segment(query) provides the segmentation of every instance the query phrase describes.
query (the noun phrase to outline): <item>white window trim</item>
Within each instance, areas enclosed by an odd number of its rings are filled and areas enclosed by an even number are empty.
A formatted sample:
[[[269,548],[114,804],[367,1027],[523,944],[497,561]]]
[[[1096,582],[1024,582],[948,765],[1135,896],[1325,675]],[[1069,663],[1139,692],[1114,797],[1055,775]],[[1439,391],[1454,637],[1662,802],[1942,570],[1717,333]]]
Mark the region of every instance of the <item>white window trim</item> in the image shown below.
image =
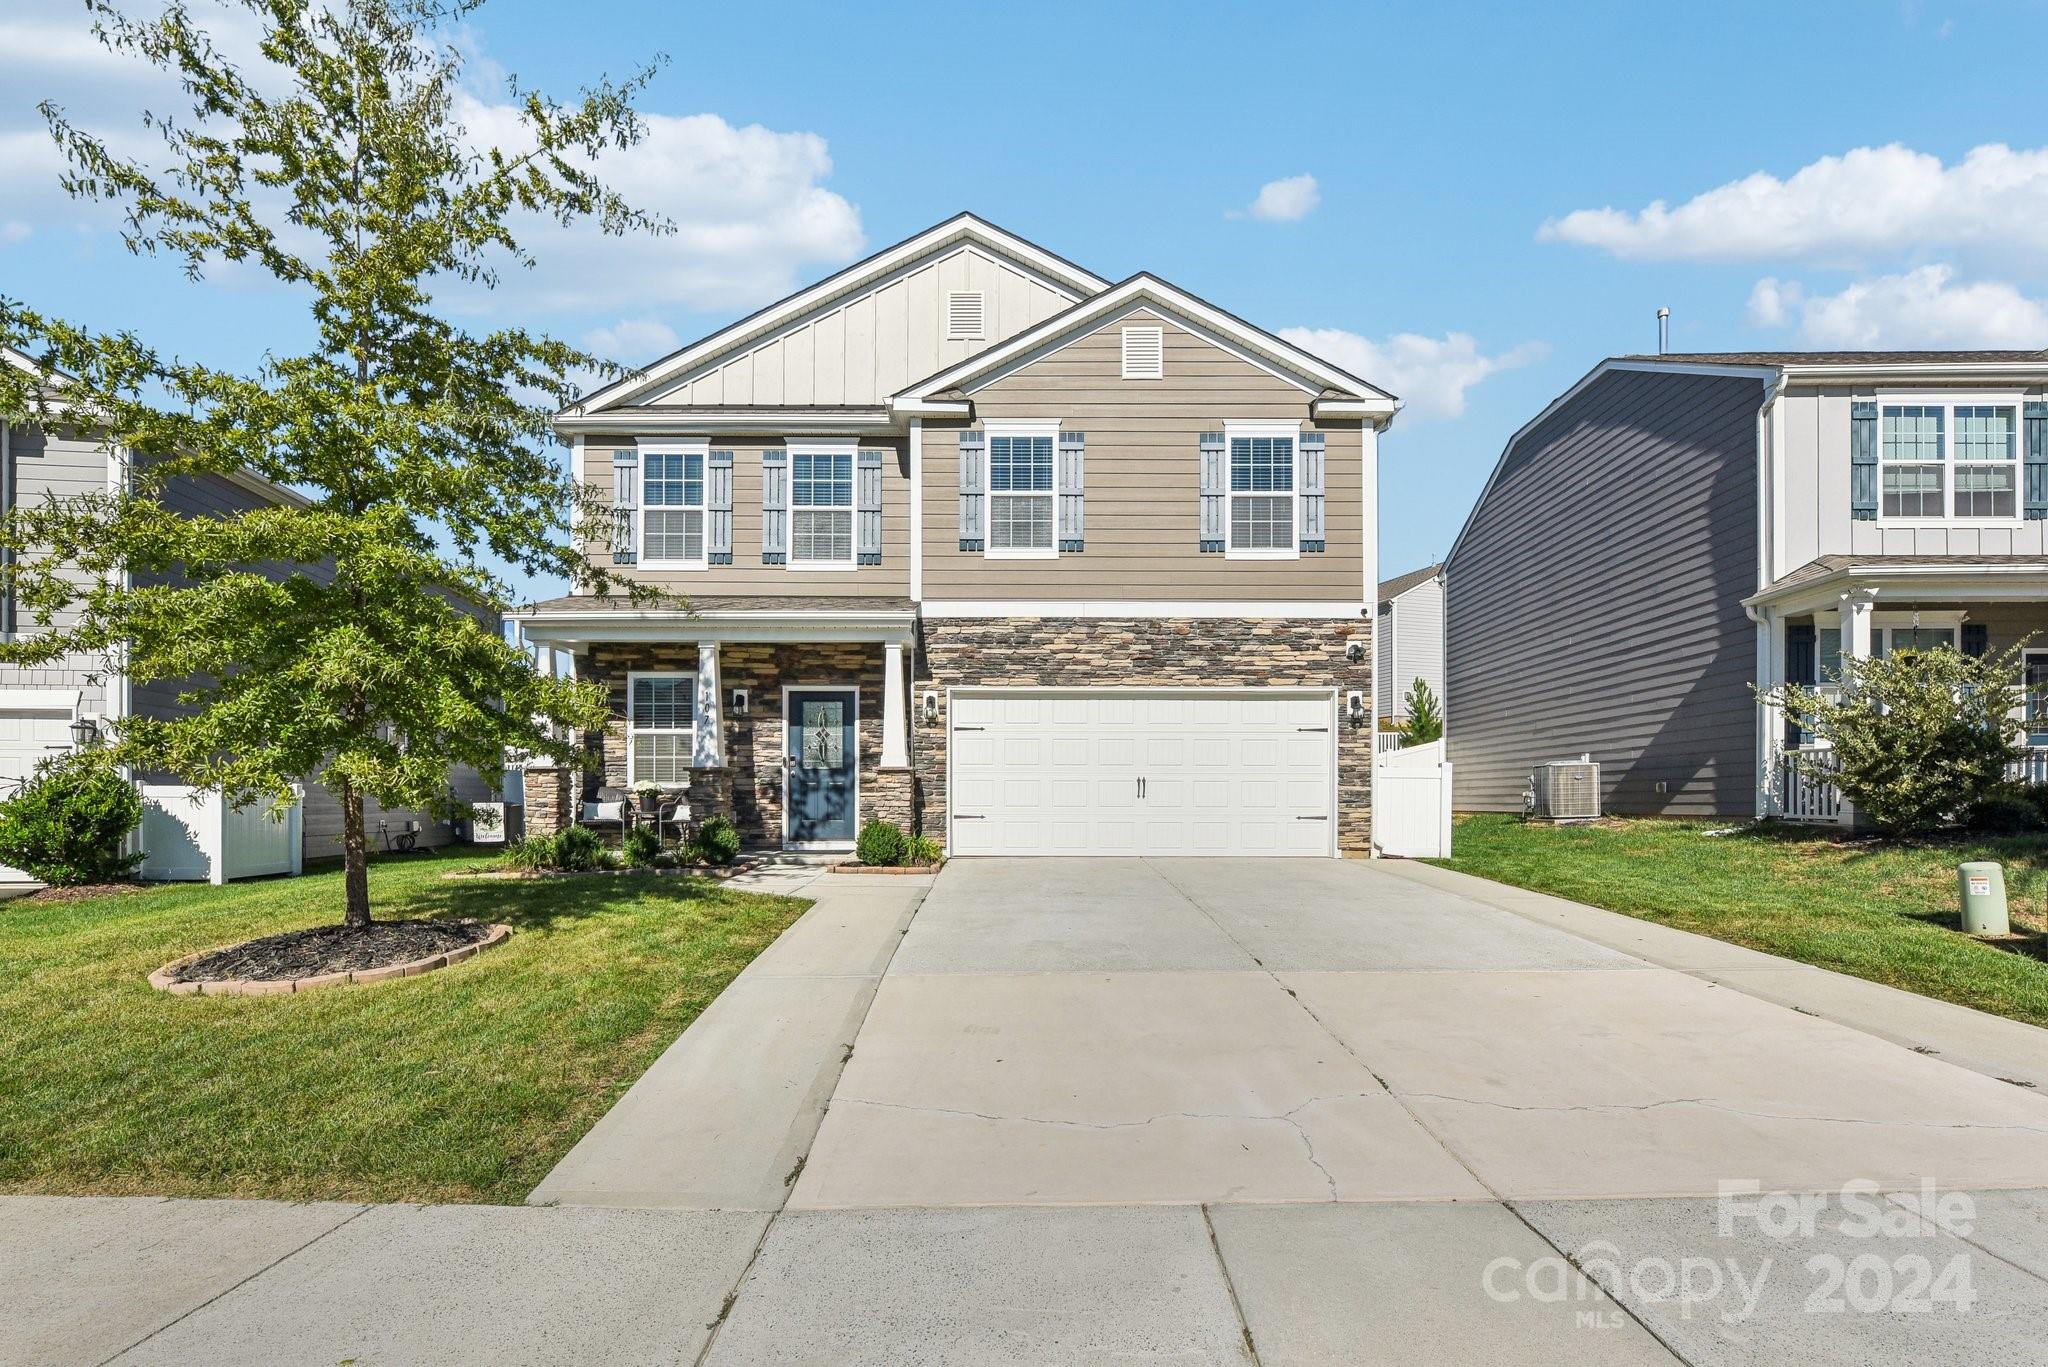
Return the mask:
[[[1129,381],[1164,380],[1164,326],[1157,324],[1128,324],[1120,330],[1120,378]],[[1147,374],[1134,374],[1130,368],[1129,339],[1133,332],[1155,334],[1158,363],[1158,372]]]
[[[987,502],[983,516],[985,534],[983,555],[987,559],[1034,560],[1057,558],[1059,537],[1058,518],[1060,497],[1064,491],[1060,481],[1059,436],[1060,424],[1058,420],[985,421],[984,497]],[[1053,489],[1047,494],[1015,494],[1001,490],[1001,497],[1041,497],[1048,500],[1051,509],[1052,545],[1042,548],[996,548],[993,535],[993,502],[1000,492],[993,489],[992,472],[993,440],[998,437],[1013,438],[1050,437],[1053,451]]]
[[[1260,560],[1291,560],[1300,558],[1301,522],[1301,429],[1298,423],[1225,422],[1224,457],[1225,509],[1225,554],[1227,559]],[[1250,491],[1235,491],[1230,488],[1231,447],[1235,438],[1288,437],[1293,442],[1290,466],[1292,504],[1290,545],[1285,548],[1239,548],[1234,543],[1234,502],[1237,498],[1253,496],[1270,497],[1270,493],[1254,494]]]
[[[2018,528],[2025,525],[2025,391],[1930,392],[1877,389],[1874,396],[1878,408],[1877,453],[1878,524],[1898,528]],[[1887,462],[1884,457],[1884,408],[1893,405],[1917,405],[1944,409],[1942,465],[1944,472],[1943,503],[1947,513],[1941,517],[1887,517],[1884,513],[1883,471],[1887,464],[1931,464],[1936,462]],[[2015,421],[2014,476],[2014,515],[2010,517],[1962,517],[1955,514],[1957,460],[1954,455],[1957,430],[1956,408],[1978,406],[2012,407]],[[1963,464],[1992,465],[2000,462],[1970,461]]]
[[[786,535],[788,544],[785,568],[792,573],[838,573],[858,569],[859,503],[858,438],[785,437],[787,467]],[[795,516],[800,507],[795,503],[795,460],[798,455],[847,455],[850,459],[852,500],[845,509],[849,516],[849,553],[844,561],[798,560],[795,554]],[[819,510],[817,505],[804,505],[805,510]],[[837,511],[829,507],[822,510]]]
[[[629,792],[635,780],[638,740],[640,734],[682,735],[688,738],[687,752],[693,758],[690,767],[694,767],[696,724],[696,671],[662,670],[628,671],[626,694],[626,732],[627,744],[625,786]],[[637,725],[634,708],[637,680],[654,679],[686,681],[691,702],[692,726],[684,729],[643,727]],[[663,784],[664,789],[678,789],[688,786],[684,784]]]
[[[709,533],[708,498],[710,487],[709,462],[709,442],[707,438],[699,440],[636,441],[639,457],[636,473],[636,543],[641,552],[637,559],[637,568],[700,570],[709,567]],[[696,455],[703,459],[703,501],[696,505],[659,505],[665,511],[700,511],[704,517],[702,542],[706,555],[692,559],[655,559],[647,555],[646,516],[649,508],[647,492],[649,457],[658,455]]]
[[[2048,657],[2048,648],[2026,647],[2021,652],[2021,672],[2018,704],[2015,719],[2020,723],[2023,745],[2030,751],[2036,749],[2026,738],[2034,728],[2028,727],[2026,685],[2026,679],[2029,663],[2036,657]]]

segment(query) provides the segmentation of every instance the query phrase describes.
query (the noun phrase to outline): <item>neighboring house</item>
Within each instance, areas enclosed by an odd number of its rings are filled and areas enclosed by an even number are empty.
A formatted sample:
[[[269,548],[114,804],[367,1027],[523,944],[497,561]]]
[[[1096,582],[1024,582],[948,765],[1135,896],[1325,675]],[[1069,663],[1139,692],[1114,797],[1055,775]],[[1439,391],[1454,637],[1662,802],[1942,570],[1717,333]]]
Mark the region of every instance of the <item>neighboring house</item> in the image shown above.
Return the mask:
[[[652,782],[686,792],[694,817],[729,812],[750,844],[845,849],[872,817],[924,830],[960,854],[1332,854],[1368,840],[1377,438],[1397,408],[1387,393],[1150,274],[1113,283],[963,213],[601,389],[556,418],[582,479],[614,499],[614,529],[590,549],[631,577],[688,598],[668,609],[576,594],[515,614],[530,642],[571,652],[578,675],[609,687],[614,708],[590,785]],[[527,827],[544,831],[580,793],[561,771],[527,772]]]
[[[1383,582],[1379,587],[1379,609],[1376,629],[1379,718],[1402,724],[1407,718],[1406,701],[1416,680],[1425,683],[1441,704],[1444,694],[1444,606],[1441,561]]]
[[[33,668],[0,663],[0,797],[12,792],[42,758],[72,749],[71,724],[82,718],[104,728],[129,715],[170,716],[177,714],[179,686],[171,683],[134,684],[125,676],[119,659],[77,658]],[[0,421],[0,506],[15,507],[121,488],[128,454],[88,434]],[[191,517],[220,517],[274,504],[306,504],[303,496],[248,471],[232,476],[180,475],[166,487],[165,504]],[[328,790],[308,778],[301,822],[304,860],[340,857],[341,806]],[[417,822],[420,846],[444,844],[453,838],[452,826],[430,813],[408,810],[385,812],[371,803],[365,815],[373,849],[380,847],[383,833],[395,835]],[[0,630],[9,638],[36,631],[38,623],[18,619],[11,595],[0,595]],[[458,772],[455,788],[466,801],[486,800],[493,796],[480,776],[466,770]],[[40,369],[29,357],[0,346],[0,361],[35,373]]]
[[[1849,820],[1833,790],[1797,779],[1785,754],[1806,739],[1755,695],[1783,681],[1826,682],[1842,656],[1949,645],[1972,653],[2006,648],[2048,622],[2048,352],[1924,352],[1642,355],[1605,361],[1511,438],[1446,562],[1449,741],[1463,808],[1517,810],[1533,763],[1588,753],[1601,762],[1605,804],[1612,812]],[[2048,640],[2027,658],[2028,680],[2048,679]]]

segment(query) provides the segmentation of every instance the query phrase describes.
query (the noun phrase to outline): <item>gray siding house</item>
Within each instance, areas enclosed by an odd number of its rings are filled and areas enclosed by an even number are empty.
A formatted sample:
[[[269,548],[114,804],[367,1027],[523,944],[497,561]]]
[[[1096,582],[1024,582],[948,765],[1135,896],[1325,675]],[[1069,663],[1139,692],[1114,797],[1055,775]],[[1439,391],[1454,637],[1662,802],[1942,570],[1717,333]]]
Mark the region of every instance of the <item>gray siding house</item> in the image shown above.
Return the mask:
[[[41,758],[72,749],[71,724],[81,717],[105,726],[129,715],[168,716],[177,714],[179,687],[171,683],[133,684],[116,659],[72,657],[53,665],[32,668],[0,663],[0,798],[13,791]],[[91,435],[0,421],[0,505],[16,507],[121,487],[124,454]],[[249,472],[231,479],[213,475],[181,476],[166,489],[165,504],[190,517],[220,517],[283,502],[304,502],[297,494]],[[341,812],[332,794],[309,775],[301,823],[304,860],[340,856]],[[420,846],[446,844],[455,837],[451,825],[430,813],[410,810],[384,811],[370,804],[365,816],[374,847],[382,830],[395,834],[417,823]],[[18,615],[11,596],[0,596],[0,633],[32,633],[43,625]],[[495,795],[478,774],[465,770],[456,775],[455,792],[465,801],[489,800]],[[31,359],[0,347],[0,362],[35,369]],[[24,875],[0,871],[0,882],[19,881]]]
[[[1603,362],[1511,438],[1446,561],[1448,744],[1461,808],[1518,811],[1533,763],[1588,753],[1601,762],[1606,809],[1620,813],[1853,820],[1834,791],[1797,777],[1786,752],[1809,740],[1755,695],[1783,681],[1826,684],[1841,657],[1944,646],[1975,652],[2007,647],[2048,622],[2048,352],[1863,353],[1731,353],[1622,357]],[[2027,681],[2048,680],[2048,644],[2027,654]]]

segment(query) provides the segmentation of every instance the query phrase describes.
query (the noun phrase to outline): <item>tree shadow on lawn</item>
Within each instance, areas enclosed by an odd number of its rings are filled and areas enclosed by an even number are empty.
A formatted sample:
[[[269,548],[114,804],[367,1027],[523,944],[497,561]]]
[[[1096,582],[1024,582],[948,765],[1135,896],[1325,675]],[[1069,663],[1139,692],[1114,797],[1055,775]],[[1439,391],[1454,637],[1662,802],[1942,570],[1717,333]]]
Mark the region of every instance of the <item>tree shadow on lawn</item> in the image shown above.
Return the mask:
[[[415,919],[468,918],[509,925],[514,929],[549,929],[651,901],[669,902],[681,907],[751,896],[709,879],[669,875],[599,874],[532,879],[451,879],[412,892],[401,909],[388,901],[372,906],[381,917]]]

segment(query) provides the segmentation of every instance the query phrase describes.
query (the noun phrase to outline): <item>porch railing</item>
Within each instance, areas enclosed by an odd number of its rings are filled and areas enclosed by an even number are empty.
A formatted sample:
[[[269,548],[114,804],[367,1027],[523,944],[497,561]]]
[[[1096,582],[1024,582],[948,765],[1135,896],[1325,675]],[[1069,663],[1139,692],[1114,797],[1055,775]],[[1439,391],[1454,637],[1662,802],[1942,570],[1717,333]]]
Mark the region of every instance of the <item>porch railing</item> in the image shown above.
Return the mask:
[[[1375,732],[1374,749],[1375,759],[1390,752],[1397,751],[1405,747],[1408,739],[1404,731],[1381,731]]]
[[[1798,750],[1785,752],[1780,759],[1779,790],[1781,814],[1785,820],[1800,822],[1841,822],[1845,817],[1843,801],[1838,789],[1830,782],[1803,771],[1795,761],[1795,755],[1813,755],[1819,747],[1802,747]],[[2007,765],[2007,777],[2013,781],[2033,785],[2048,785],[2048,746],[2027,747],[2023,756]]]

